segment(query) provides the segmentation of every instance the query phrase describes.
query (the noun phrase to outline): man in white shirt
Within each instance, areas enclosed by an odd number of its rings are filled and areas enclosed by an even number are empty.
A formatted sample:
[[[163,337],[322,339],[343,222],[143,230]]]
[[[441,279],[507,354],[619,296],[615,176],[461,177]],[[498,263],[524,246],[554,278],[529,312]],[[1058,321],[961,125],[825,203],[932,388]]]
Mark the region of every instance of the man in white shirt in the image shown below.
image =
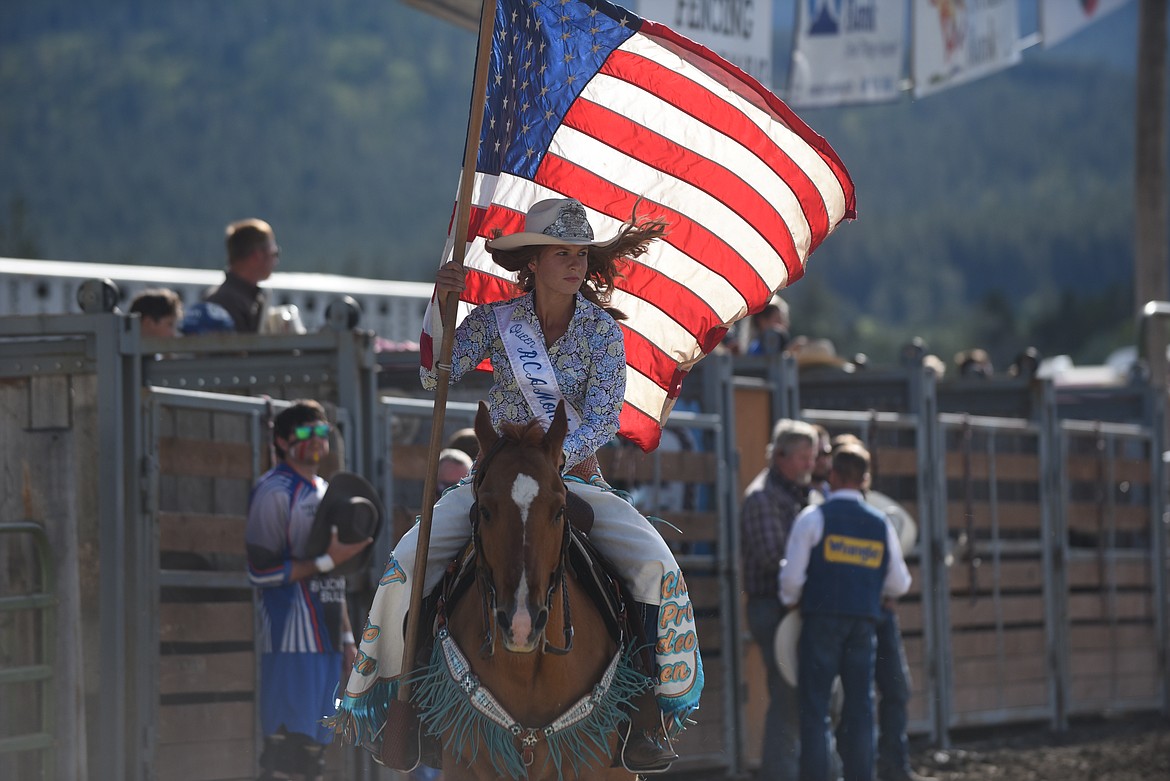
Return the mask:
[[[780,597],[785,606],[800,606],[803,622],[798,648],[798,678],[801,748],[800,765],[802,781],[822,781],[828,776],[829,704],[833,679],[840,675],[845,696],[837,742],[846,781],[871,781],[874,771],[873,688],[875,656],[875,628],[884,598],[897,598],[909,590],[910,578],[896,532],[886,516],[865,502],[862,491],[869,477],[870,454],[860,445],[847,445],[834,452],[829,479],[831,491],[823,504],[810,506],[799,515],[788,538],[785,564],[780,573]]]

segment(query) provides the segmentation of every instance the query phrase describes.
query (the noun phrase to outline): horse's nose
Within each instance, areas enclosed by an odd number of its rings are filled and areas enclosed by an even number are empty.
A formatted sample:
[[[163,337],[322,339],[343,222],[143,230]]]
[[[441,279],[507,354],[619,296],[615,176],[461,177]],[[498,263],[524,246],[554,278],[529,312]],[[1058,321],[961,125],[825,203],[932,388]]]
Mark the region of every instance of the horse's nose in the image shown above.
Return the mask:
[[[534,627],[534,633],[538,634],[543,631],[548,621],[548,611],[547,607],[542,607],[538,612]]]
[[[499,627],[509,627],[511,622],[506,611],[502,610],[497,610],[496,620]]]
[[[518,608],[513,615],[509,631],[515,650],[522,650],[526,652],[532,648],[535,640],[531,615],[526,608]]]

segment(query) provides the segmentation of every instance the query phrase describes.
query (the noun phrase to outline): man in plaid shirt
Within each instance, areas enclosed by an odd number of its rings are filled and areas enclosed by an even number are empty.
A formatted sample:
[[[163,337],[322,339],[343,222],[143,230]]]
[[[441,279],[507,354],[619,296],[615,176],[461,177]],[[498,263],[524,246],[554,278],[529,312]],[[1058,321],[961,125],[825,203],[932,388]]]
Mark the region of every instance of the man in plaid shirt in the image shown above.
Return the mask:
[[[775,426],[766,454],[769,464],[747,487],[741,510],[741,538],[744,585],[748,595],[747,619],[754,640],[759,646],[766,666],[769,701],[765,722],[759,781],[796,781],[799,774],[799,720],[796,693],[782,678],[774,656],[774,637],[785,611],[779,599],[778,576],[787,541],[796,516],[807,503],[812,472],[817,453],[818,434],[811,425],[798,420],[781,419]]]

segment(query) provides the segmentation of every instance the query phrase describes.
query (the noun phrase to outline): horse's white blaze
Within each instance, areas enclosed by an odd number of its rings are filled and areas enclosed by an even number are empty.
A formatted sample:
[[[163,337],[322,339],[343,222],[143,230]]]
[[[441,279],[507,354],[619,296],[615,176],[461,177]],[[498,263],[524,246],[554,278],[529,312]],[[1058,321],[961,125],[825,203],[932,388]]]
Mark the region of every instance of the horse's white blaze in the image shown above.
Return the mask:
[[[529,475],[521,473],[516,478],[511,491],[511,497],[519,509],[522,526],[526,527],[529,512],[532,504],[539,492],[539,483]]]
[[[530,637],[533,626],[533,620],[527,606],[527,597],[528,591],[526,578],[522,578],[516,592],[516,609],[511,622],[511,633],[514,643],[525,643]]]
[[[532,504],[539,492],[540,486],[536,480],[528,475],[522,473],[517,475],[512,488],[511,496],[518,509],[522,530],[522,548],[526,547],[527,523]],[[522,571],[515,596],[516,611],[514,615],[511,629],[513,638],[517,641],[525,641],[532,631],[532,618],[528,610],[528,587],[525,567]]]

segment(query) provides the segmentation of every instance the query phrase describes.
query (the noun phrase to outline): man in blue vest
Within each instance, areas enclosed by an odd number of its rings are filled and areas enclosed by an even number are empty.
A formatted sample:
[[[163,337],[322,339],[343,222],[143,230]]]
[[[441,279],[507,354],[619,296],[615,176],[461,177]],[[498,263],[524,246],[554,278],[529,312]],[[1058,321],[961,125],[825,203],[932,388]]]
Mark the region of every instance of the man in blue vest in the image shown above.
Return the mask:
[[[830,492],[824,504],[808,507],[797,519],[787,542],[786,561],[780,573],[780,598],[786,606],[800,605],[803,623],[798,646],[798,681],[801,743],[800,772],[801,781],[825,781],[829,771],[829,701],[834,678],[841,676],[844,702],[836,739],[846,781],[872,781],[874,770],[873,688],[875,659],[875,625],[880,616],[882,599],[899,597],[909,589],[910,578],[894,528],[885,515],[866,503],[862,491],[869,478],[870,454],[860,445],[846,445],[834,451],[829,478]]]
[[[877,781],[937,781],[937,779],[919,774],[911,767],[907,731],[910,690],[910,675],[893,599],[883,599],[882,614],[876,624],[876,653],[874,677],[878,696],[878,733],[876,757]],[[862,444],[862,440],[851,434],[840,434],[829,440],[827,430],[814,425],[822,439],[813,473],[813,488],[810,492],[810,504],[820,504],[829,493],[828,477],[833,449],[845,444]],[[899,531],[899,540],[903,539],[900,529],[890,511],[875,502],[875,506],[883,511]],[[867,493],[867,500],[873,502],[873,493]]]

